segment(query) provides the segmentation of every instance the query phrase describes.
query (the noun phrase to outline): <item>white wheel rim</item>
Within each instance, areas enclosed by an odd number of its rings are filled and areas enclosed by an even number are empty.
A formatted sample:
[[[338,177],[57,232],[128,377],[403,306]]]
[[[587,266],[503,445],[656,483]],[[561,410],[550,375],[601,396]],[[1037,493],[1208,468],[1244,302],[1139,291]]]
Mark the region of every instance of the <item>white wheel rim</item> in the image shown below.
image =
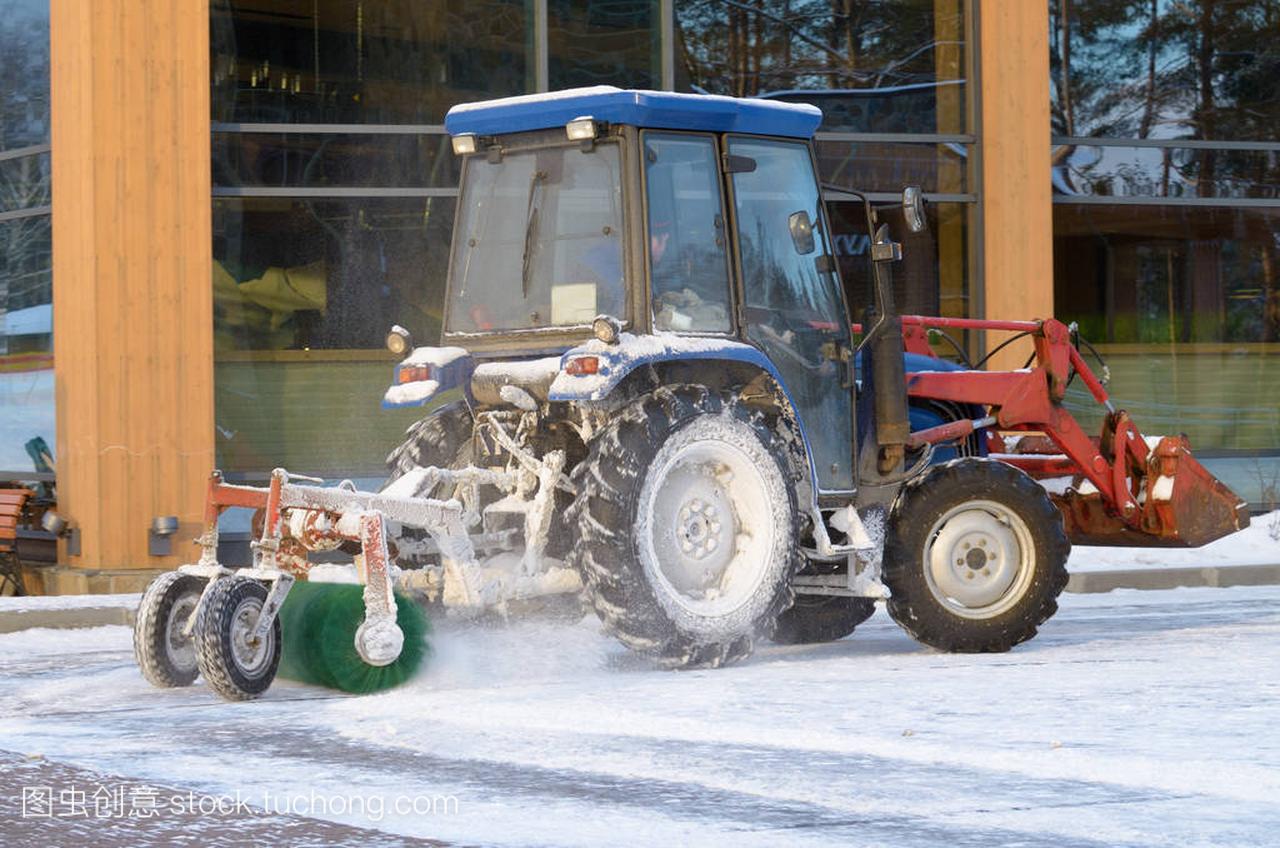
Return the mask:
[[[752,601],[768,571],[774,547],[774,509],[764,474],[746,451],[713,431],[702,434],[704,421],[692,424],[662,447],[641,493],[638,532],[642,562],[670,600],[689,613],[702,618],[725,617]]]
[[[197,662],[194,642],[193,638],[183,632],[186,624],[199,599],[199,594],[185,594],[171,604],[165,628],[165,646],[169,661],[178,669],[191,670],[196,668]]]
[[[1016,605],[1026,592],[1034,573],[1034,543],[1025,521],[1007,507],[994,501],[976,500],[959,505],[944,513],[930,529],[923,554],[923,564],[927,583],[936,600],[954,614],[969,619],[986,619],[998,616]]]
[[[253,627],[262,608],[262,600],[253,596],[242,600],[235,609],[233,616],[230,636],[233,658],[238,668],[248,677],[258,677],[269,665],[274,646],[274,628],[270,628],[262,639],[252,640]]]

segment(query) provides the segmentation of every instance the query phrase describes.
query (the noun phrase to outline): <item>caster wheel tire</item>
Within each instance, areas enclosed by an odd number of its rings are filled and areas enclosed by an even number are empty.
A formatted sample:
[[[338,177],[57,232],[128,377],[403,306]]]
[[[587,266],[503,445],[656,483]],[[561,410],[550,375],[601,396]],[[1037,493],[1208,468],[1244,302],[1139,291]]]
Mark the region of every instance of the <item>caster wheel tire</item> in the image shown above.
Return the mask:
[[[159,575],[148,587],[143,596],[135,618],[133,643],[136,661],[145,679],[155,687],[168,688],[190,686],[199,674],[195,634],[185,635],[182,630],[197,607],[207,580],[194,576],[174,571]]]
[[[215,585],[201,610],[197,625],[197,653],[199,669],[207,684],[222,697],[229,700],[250,700],[263,694],[274,680],[280,659],[282,645],[280,623],[278,616],[264,637],[257,639],[252,638],[252,631],[268,595],[268,588],[256,580],[233,576],[223,578]]]

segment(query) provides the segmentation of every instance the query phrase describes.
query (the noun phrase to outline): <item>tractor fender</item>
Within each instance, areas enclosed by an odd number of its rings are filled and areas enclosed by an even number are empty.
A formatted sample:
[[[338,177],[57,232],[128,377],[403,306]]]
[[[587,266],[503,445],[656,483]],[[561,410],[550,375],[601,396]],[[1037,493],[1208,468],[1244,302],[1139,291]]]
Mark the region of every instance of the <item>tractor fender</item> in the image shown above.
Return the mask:
[[[386,390],[381,406],[386,409],[424,406],[435,397],[451,390],[459,388],[469,391],[471,377],[477,364],[466,349],[459,347],[420,347],[415,349],[394,369],[392,385]]]
[[[809,438],[782,375],[766,354],[754,346],[731,339],[681,336],[661,333],[641,336],[622,333],[617,343],[609,344],[595,339],[570,349],[562,355],[559,373],[549,388],[549,400],[556,402],[584,402],[605,400],[633,371],[642,366],[673,362],[705,361],[710,368],[716,361],[750,365],[767,373],[779,388],[788,417],[795,422],[803,447],[811,491],[817,491],[817,477]],[[594,373],[571,373],[569,368],[572,361],[593,356],[596,360]]]

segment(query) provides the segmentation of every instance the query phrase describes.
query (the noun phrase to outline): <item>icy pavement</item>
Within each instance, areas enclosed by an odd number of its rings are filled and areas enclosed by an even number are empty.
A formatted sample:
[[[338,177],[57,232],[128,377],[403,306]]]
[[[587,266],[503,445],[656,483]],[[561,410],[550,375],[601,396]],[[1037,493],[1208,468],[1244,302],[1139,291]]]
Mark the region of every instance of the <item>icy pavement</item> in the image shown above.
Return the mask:
[[[0,835],[6,848],[46,848],[51,845],[131,848],[135,846],[197,844],[202,848],[239,848],[246,845],[282,844],[296,848],[363,848],[370,845],[430,848],[441,842],[403,837],[302,816],[272,814],[236,807],[232,798],[224,800],[220,811],[206,798],[172,787],[162,787],[25,756],[0,753]]]
[[[814,845],[972,846],[1273,845],[1280,820],[1280,586],[1068,596],[1037,639],[1005,655],[942,655],[915,645],[881,611],[848,640],[814,647],[764,647],[751,661],[728,669],[682,673],[654,671],[601,634],[593,623],[526,622],[496,629],[441,627],[434,664],[407,687],[379,696],[352,698],[281,682],[260,702],[225,705],[202,687],[165,691],[148,688],[133,666],[128,630],[119,626],[80,631],[30,631],[0,636],[0,750],[45,760],[0,759],[0,795],[16,793],[15,763],[40,762],[31,779],[49,782],[95,778],[109,787],[150,785],[255,801],[305,835],[307,818],[363,830],[364,845],[418,838],[479,845]],[[191,843],[229,840],[261,819],[212,817],[181,820]],[[0,844],[31,831],[11,796],[0,800]],[[58,817],[40,831],[44,843],[75,844],[76,823]],[[132,831],[131,845],[173,845],[172,823]],[[246,830],[242,842],[260,841],[262,830]]]

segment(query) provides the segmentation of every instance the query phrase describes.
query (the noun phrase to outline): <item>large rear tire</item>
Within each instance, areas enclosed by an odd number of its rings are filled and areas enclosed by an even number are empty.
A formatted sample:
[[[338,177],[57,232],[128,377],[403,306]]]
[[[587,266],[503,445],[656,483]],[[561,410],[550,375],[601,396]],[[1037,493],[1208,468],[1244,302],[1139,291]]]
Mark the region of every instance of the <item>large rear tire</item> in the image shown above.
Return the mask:
[[[440,407],[408,428],[403,442],[390,452],[386,460],[389,485],[416,468],[434,467],[451,468],[459,462],[460,455],[471,441],[474,425],[470,411],[464,401],[457,401]],[[431,495],[429,491],[414,494]]]
[[[404,441],[386,457],[388,476],[384,490],[415,469],[431,467],[448,468],[462,467],[470,458],[470,446],[474,430],[474,420],[465,402],[457,401],[439,407],[406,429]],[[398,567],[409,570],[438,565],[438,555],[417,553],[420,544],[430,538],[427,530],[389,521],[388,531]],[[400,494],[419,497],[450,497],[452,492],[444,483],[432,488],[420,487],[415,491]],[[353,548],[351,554],[360,552]]]
[[[770,633],[779,613],[792,603],[791,578],[798,564],[799,517],[783,443],[763,415],[704,388],[686,385],[659,389],[632,402],[592,441],[574,508],[581,540],[570,552],[570,561],[581,571],[587,595],[606,629],[629,647],[671,668],[716,667],[750,655],[757,637]]]
[[[891,594],[887,607],[893,619],[918,641],[940,650],[956,652],[1003,652],[1035,636],[1038,626],[1057,612],[1056,600],[1069,579],[1065,565],[1070,549],[1060,514],[1043,489],[1019,469],[993,460],[959,459],[933,467],[902,489],[891,515],[882,577]]]

